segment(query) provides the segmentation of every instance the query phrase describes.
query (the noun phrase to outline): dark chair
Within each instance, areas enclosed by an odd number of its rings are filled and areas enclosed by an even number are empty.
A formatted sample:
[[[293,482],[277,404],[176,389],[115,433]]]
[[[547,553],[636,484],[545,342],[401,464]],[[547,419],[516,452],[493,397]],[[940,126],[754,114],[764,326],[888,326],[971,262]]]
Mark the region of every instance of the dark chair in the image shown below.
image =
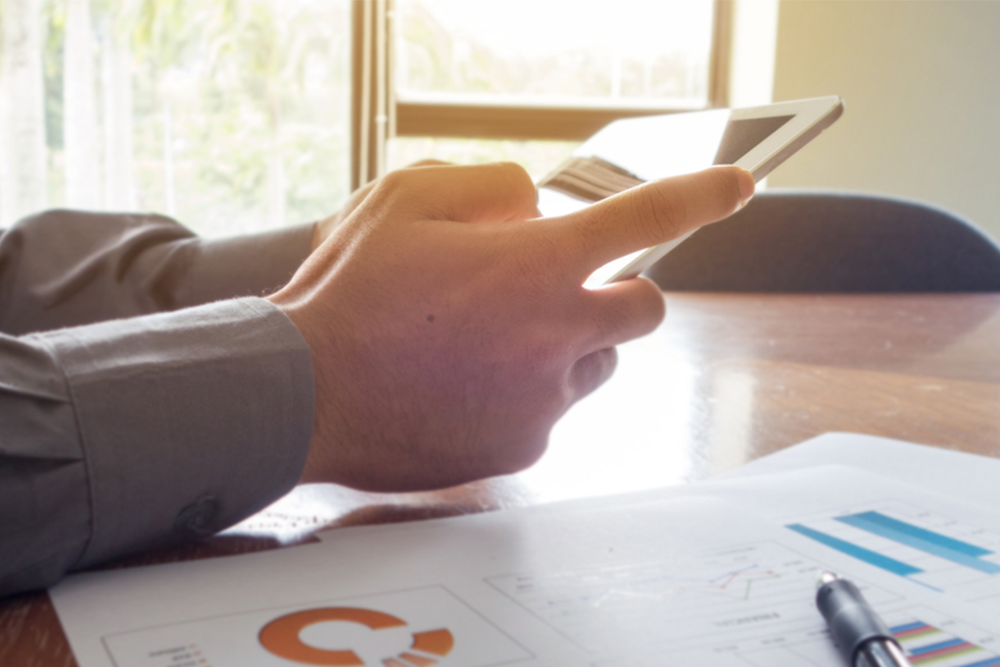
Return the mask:
[[[747,207],[730,218],[700,230],[645,273],[666,291],[794,292],[975,292],[1000,291],[1000,245],[971,223],[942,209],[905,199],[845,192],[789,189],[761,192]]]

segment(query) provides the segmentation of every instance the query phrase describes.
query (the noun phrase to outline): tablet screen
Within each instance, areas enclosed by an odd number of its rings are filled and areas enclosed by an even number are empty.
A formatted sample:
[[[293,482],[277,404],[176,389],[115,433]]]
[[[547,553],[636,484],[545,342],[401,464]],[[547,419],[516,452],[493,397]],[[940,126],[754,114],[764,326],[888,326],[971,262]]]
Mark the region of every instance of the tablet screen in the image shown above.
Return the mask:
[[[704,112],[634,119],[613,124],[584,144],[568,159],[539,182],[539,208],[547,216],[565,214],[650,180],[699,170],[713,164],[733,164],[787,123],[794,115],[780,115],[749,119],[731,119],[729,109]]]
[[[792,119],[795,115],[784,115],[750,119],[730,120],[726,127],[713,163],[715,165],[724,165],[733,164]]]

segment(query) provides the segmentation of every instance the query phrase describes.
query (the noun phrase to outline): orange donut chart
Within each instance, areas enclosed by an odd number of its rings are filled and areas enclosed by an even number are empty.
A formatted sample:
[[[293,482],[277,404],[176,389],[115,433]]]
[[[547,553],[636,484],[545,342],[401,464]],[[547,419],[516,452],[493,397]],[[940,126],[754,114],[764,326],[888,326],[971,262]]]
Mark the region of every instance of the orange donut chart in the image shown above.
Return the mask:
[[[329,607],[301,611],[282,616],[270,622],[261,629],[258,636],[260,644],[267,650],[276,656],[300,663],[325,667],[363,667],[366,663],[352,650],[332,650],[315,648],[304,643],[299,636],[302,630],[311,625],[322,622],[339,621],[356,623],[375,630],[405,626],[405,622],[397,617],[381,612],[361,608],[341,607]],[[454,646],[454,638],[449,630],[441,629],[414,633],[411,649],[439,656],[446,656]],[[401,657],[415,665],[429,665],[437,662],[424,657],[404,653]],[[390,659],[383,664],[403,664]]]
[[[305,628],[316,623],[334,621],[343,621],[361,624],[373,630],[404,626],[405,622],[389,614],[358,608],[338,607],[340,608],[323,608],[301,611],[277,618],[266,625],[259,633],[259,641],[264,648],[277,656],[301,663],[329,667],[363,667],[364,663],[353,650],[325,650],[309,646],[300,640],[299,633]]]
[[[429,631],[414,633],[414,642],[410,648],[441,656],[445,656],[451,651],[454,646],[454,639],[450,631],[446,629],[438,629]]]

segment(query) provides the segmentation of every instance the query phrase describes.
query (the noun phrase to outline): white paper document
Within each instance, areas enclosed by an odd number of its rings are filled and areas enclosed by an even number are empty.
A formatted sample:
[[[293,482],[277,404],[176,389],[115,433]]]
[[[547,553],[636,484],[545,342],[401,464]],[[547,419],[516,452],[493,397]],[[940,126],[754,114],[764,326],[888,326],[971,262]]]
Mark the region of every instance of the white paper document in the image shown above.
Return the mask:
[[[794,446],[750,462],[720,475],[717,479],[726,479],[831,464],[840,464],[888,476],[923,489],[931,490],[1000,510],[1000,459],[991,458],[885,438],[851,433],[827,433]]]
[[[396,667],[516,665],[630,667],[669,665],[844,667],[813,601],[819,571],[833,570],[856,581],[918,665],[941,667],[1000,667],[1000,518],[989,510],[867,472],[826,465],[618,497],[359,530],[341,529],[326,534],[322,543],[257,554],[72,576],[50,592],[80,667],[198,667],[328,665]]]

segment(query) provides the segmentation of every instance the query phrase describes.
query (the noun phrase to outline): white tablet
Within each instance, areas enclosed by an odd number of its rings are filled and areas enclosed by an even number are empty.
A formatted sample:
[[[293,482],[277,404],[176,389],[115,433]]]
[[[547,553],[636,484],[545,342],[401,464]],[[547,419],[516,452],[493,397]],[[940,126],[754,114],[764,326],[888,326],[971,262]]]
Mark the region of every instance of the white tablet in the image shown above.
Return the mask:
[[[579,147],[570,158],[538,183],[540,212],[545,216],[564,215],[646,181],[697,171],[712,165],[733,164],[745,168],[759,181],[838,119],[843,112],[843,102],[838,96],[829,96],[740,109],[725,109],[618,120],[608,125]],[[638,275],[686,239],[689,235],[628,255],[600,268],[586,281],[588,286],[602,285]]]

